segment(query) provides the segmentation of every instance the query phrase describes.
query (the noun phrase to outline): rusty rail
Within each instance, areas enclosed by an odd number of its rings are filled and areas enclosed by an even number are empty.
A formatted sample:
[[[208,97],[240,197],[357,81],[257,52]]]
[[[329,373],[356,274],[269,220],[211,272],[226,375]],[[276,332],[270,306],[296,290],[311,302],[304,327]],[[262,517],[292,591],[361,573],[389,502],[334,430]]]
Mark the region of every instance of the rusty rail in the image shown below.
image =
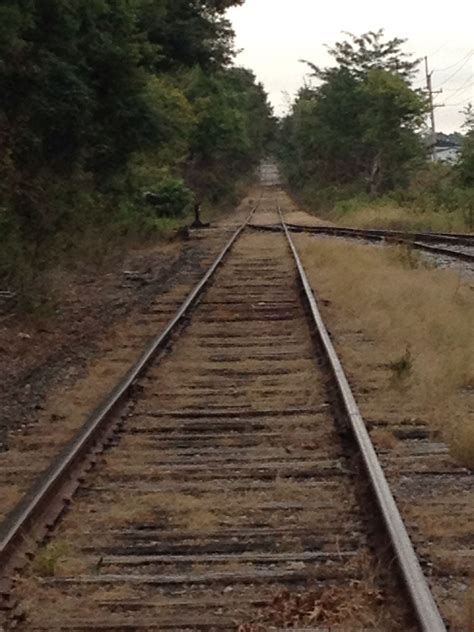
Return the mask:
[[[460,260],[470,263],[474,263],[474,253],[459,251],[450,248],[432,245],[423,242],[446,243],[450,242],[454,245],[462,245],[474,248],[474,235],[431,233],[406,233],[399,231],[362,229],[355,229],[327,226],[314,226],[286,224],[288,230],[292,232],[329,235],[380,242],[384,242],[407,245],[419,250]],[[253,229],[274,231],[281,230],[280,226],[272,225],[251,225]]]
[[[422,570],[415,551],[391,491],[341,363],[330,338],[300,258],[282,214],[280,207],[278,207],[278,214],[297,268],[299,277],[308,307],[332,374],[337,385],[339,397],[355,438],[374,494],[405,584],[421,628],[425,632],[446,632],[446,628]]]
[[[419,241],[435,243],[447,243],[451,242],[454,245],[459,245],[474,246],[474,234],[464,233],[443,233],[420,231],[415,232],[384,229],[375,229],[353,228],[334,226],[312,226],[300,225],[288,223],[287,225],[290,230],[296,230],[300,228],[313,232],[317,232],[325,234],[344,234],[348,236],[363,236],[366,238],[389,239],[402,239],[415,242]]]

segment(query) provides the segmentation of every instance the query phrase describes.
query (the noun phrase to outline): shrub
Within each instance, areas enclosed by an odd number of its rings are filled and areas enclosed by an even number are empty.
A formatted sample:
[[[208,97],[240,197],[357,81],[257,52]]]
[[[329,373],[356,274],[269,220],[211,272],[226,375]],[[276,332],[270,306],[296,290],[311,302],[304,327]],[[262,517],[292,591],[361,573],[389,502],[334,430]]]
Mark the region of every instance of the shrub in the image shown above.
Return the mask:
[[[159,188],[151,194],[147,194],[147,199],[155,208],[158,217],[179,217],[183,216],[193,200],[193,194],[185,185],[182,179],[169,177],[160,183]]]

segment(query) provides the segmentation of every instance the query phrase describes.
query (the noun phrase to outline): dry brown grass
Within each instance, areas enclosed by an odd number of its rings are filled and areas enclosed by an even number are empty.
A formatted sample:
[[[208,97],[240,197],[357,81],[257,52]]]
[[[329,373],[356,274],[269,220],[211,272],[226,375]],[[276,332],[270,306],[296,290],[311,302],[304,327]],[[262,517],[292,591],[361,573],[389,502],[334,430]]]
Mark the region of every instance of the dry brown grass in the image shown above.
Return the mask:
[[[466,603],[466,616],[467,632],[474,632],[474,583],[472,583],[466,594],[465,605]]]
[[[311,370],[290,373],[291,365],[285,378],[283,389],[282,386],[282,379],[266,376],[255,376],[242,386],[245,390],[246,400],[251,401],[254,409],[258,406],[265,409],[270,407],[276,409],[281,408],[317,406],[323,400],[322,387],[315,381],[314,374]],[[301,400],[295,402],[295,391],[296,389]],[[290,433],[290,427],[286,431]]]
[[[429,230],[437,232],[463,232],[469,229],[461,212],[453,213],[428,212],[414,212],[412,208],[401,207],[394,203],[384,203],[377,206],[373,205],[368,206],[363,204],[338,218],[337,223],[344,226],[357,228],[399,230],[415,231]]]
[[[467,424],[461,422],[457,422],[451,433],[451,449],[454,455],[463,463],[470,467],[474,467],[474,425],[471,419],[471,422]]]
[[[304,211],[298,210],[290,210],[285,211],[285,219],[286,223],[291,224],[311,226],[323,226],[333,225],[332,222],[321,219],[311,214]]]
[[[284,589],[275,595],[271,601],[259,611],[254,621],[237,626],[238,632],[264,632],[270,629],[296,628],[311,625],[316,629],[328,629],[341,631],[369,629],[390,632],[399,629],[398,624],[391,621],[388,612],[389,608],[381,608],[386,600],[385,595],[369,581],[352,581],[346,585],[317,589],[300,593],[294,592]]]
[[[472,526],[474,518],[474,513],[473,492],[470,491],[463,495],[452,495],[443,497],[443,504],[434,504],[428,501],[422,502],[418,499],[417,504],[413,504],[405,507],[404,512],[412,521],[418,525],[427,538],[440,541],[445,537],[455,539],[464,540],[472,535]],[[457,507],[463,507],[462,515]]]
[[[0,509],[0,520],[4,519],[11,508],[18,502],[21,497],[21,492],[19,487],[14,484],[9,485],[4,485],[2,488],[2,505]]]
[[[115,384],[137,358],[145,341],[156,333],[157,325],[155,320],[147,317],[139,326],[136,322],[136,314],[124,322],[111,329],[101,344],[101,350],[99,357],[89,362],[86,375],[77,380],[73,385],[67,384],[51,392],[46,399],[34,425],[9,437],[9,451],[0,454],[0,473],[0,518],[9,512],[36,476],[45,468],[52,457],[84,423],[88,415]],[[8,472],[15,467],[21,475],[21,483],[14,486],[10,485]],[[130,337],[131,332],[136,334],[136,339],[125,348],[124,344]]]
[[[196,531],[212,531],[219,522],[215,511],[219,505],[206,498],[193,496],[189,494],[156,492],[158,493],[144,493],[137,495],[125,495],[110,504],[108,510],[100,515],[99,520],[108,526],[112,525],[118,527],[150,521],[161,515],[166,515],[174,527]]]
[[[371,433],[371,437],[373,441],[376,446],[383,449],[390,450],[396,448],[398,442],[396,438],[393,433],[387,430],[380,429],[376,429]]]
[[[442,430],[453,452],[462,463],[474,468],[474,337],[471,332],[474,319],[474,295],[470,285],[460,282],[459,275],[452,271],[427,269],[395,248],[378,249],[362,245],[324,240],[317,241],[307,236],[298,236],[297,241],[310,279],[319,296],[330,300],[329,313],[331,325],[342,326],[365,339],[365,345],[357,345],[357,355],[345,354],[344,346],[349,346],[346,340],[341,339],[343,359],[364,386],[365,373],[364,366],[378,366],[384,382],[384,391],[374,389],[373,395],[383,415],[388,403],[421,416]]]
[[[276,209],[276,204],[271,204],[269,210],[257,210],[257,211],[252,218],[252,223],[256,225],[267,225],[278,224],[279,218]]]
[[[78,595],[69,595],[59,588],[53,588],[50,586],[45,586],[42,581],[34,577],[21,577],[17,579],[17,592],[21,596],[22,604],[26,612],[35,612],[38,619],[46,619],[52,630],[56,622],[60,622],[61,617],[69,617],[70,621],[77,611],[77,599]],[[84,595],[83,608],[84,615],[88,612],[88,606],[87,597]],[[29,620],[27,615],[26,623],[24,629],[28,629]],[[92,592],[86,588],[83,593]]]

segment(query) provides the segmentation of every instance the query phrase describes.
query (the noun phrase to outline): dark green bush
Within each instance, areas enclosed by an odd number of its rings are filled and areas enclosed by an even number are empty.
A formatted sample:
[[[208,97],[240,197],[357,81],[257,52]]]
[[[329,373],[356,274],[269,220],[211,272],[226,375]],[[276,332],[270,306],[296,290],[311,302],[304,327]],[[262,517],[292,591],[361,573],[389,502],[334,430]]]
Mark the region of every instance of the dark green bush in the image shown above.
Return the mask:
[[[265,92],[251,71],[233,66],[233,31],[224,11],[242,0],[172,0],[121,2],[111,0],[66,2],[59,0],[32,2],[9,0],[0,4],[0,267],[0,289],[11,287],[25,293],[52,267],[91,261],[97,263],[118,249],[125,252],[124,241],[171,233],[189,209],[195,197],[199,203],[219,203],[234,196],[238,181],[248,175],[259,160],[271,126],[271,113]],[[142,192],[148,190],[156,194],[155,205],[144,203]]]
[[[156,191],[153,192],[153,204],[157,217],[182,217],[189,208],[193,200],[193,195],[190,189],[186,187],[182,179],[169,177],[160,184]]]

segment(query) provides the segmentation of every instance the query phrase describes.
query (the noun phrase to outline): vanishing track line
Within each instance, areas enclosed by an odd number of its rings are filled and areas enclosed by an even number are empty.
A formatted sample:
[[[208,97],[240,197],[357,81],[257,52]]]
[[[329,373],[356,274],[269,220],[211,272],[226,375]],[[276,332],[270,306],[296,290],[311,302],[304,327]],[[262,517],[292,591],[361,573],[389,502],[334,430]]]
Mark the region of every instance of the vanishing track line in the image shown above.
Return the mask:
[[[301,286],[285,235],[244,232],[245,223],[164,333],[157,338],[125,380],[94,415],[80,435],[0,529],[0,556],[10,576],[21,564],[19,553],[27,551],[32,539],[52,538],[11,585],[5,576],[6,626],[28,631],[219,630],[255,631],[284,628],[297,622],[299,629],[317,630],[339,625],[348,629],[445,631],[376,459],[365,440],[363,424],[338,362],[329,352],[327,331],[322,330],[313,338],[317,322],[310,291],[302,301]],[[273,213],[277,222],[278,190],[267,188],[256,212]],[[328,365],[340,375],[337,387]],[[362,466],[360,449],[370,455]],[[388,530],[378,515],[381,505]],[[83,474],[95,462],[94,471]]]

